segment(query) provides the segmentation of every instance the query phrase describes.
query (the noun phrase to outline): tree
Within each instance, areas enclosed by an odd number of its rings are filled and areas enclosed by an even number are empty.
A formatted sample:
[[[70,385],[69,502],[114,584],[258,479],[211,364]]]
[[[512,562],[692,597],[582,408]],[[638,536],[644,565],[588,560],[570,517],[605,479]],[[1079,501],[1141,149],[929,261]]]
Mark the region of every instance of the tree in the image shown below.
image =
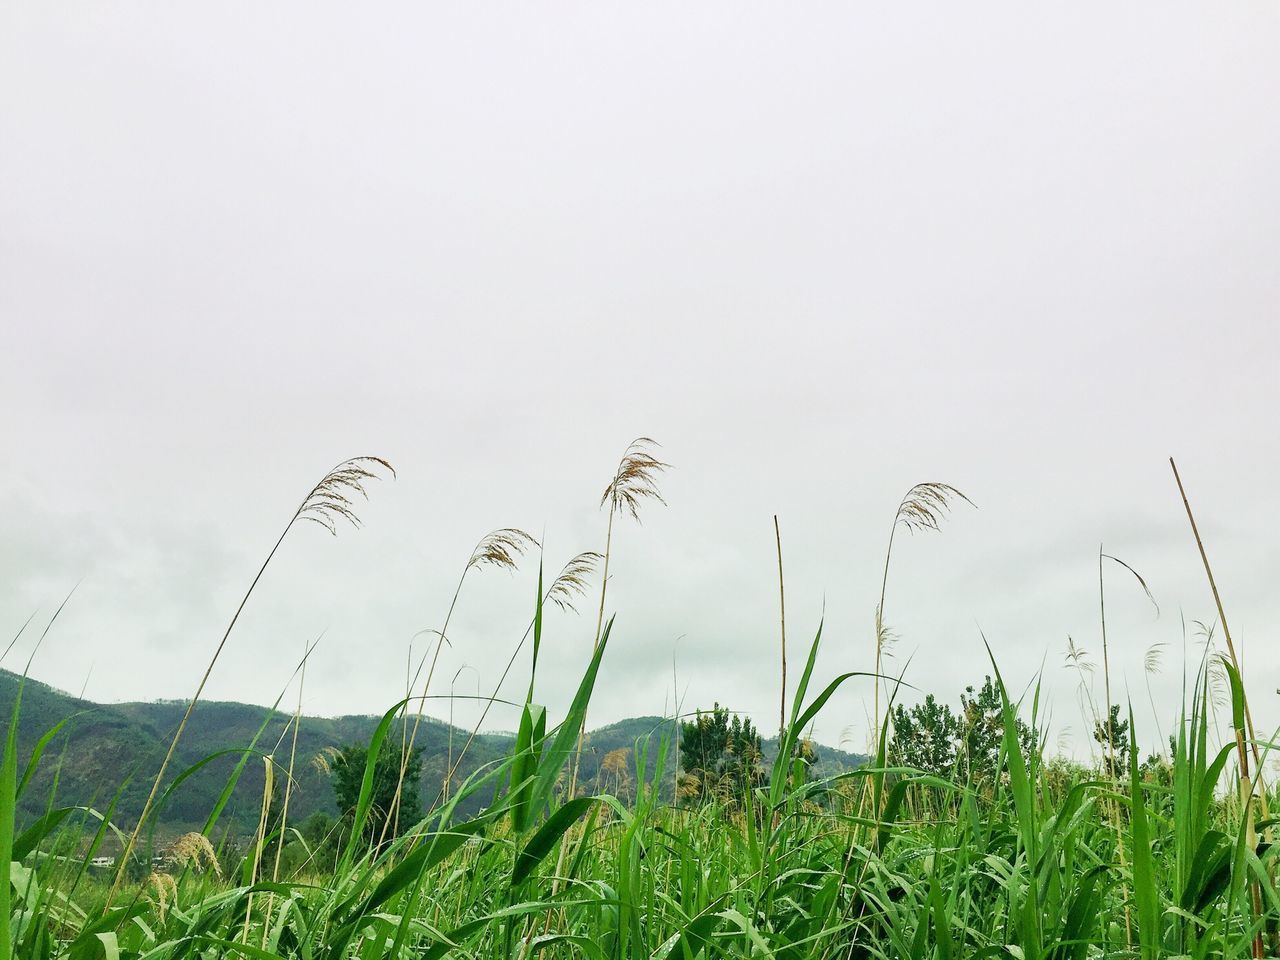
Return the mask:
[[[397,793],[402,757],[400,746],[389,739],[384,739],[375,767],[369,813],[364,823],[362,834],[365,841],[372,845],[382,837],[384,844],[417,823],[422,817],[419,783],[422,771],[422,756],[419,748],[411,749],[405,769],[404,789],[400,796],[399,809],[392,826],[383,838],[383,828]],[[350,745],[341,749],[330,763],[334,793],[340,817],[349,823],[354,819],[368,758],[368,745]]]
[[[991,783],[1006,767],[998,762],[1005,732],[1003,710],[1003,698],[990,676],[986,676],[982,687],[977,692],[971,684],[961,698],[961,725],[960,758],[971,781],[978,783]],[[1036,740],[1034,732],[1025,722],[1015,716],[1014,721],[1018,743],[1024,757],[1029,756],[1035,748]]]
[[[1128,720],[1121,720],[1119,715],[1120,707],[1114,704],[1110,706],[1109,721],[1095,720],[1093,735],[1094,739],[1103,749],[1102,768],[1105,776],[1112,778],[1127,776],[1130,745]]]
[[[765,781],[761,738],[750,720],[731,713],[717,703],[709,714],[698,710],[694,721],[680,723],[682,777],[679,789],[679,799],[691,802],[704,802],[714,796],[731,803],[747,790],[762,785]]]
[[[961,723],[950,707],[937,701],[930,693],[923,702],[908,709],[899,704],[893,711],[893,736],[889,752],[891,762],[940,776],[950,775],[954,769],[961,732]]]
[[[987,675],[981,688],[969,685],[962,696],[958,714],[929,694],[924,702],[908,709],[900,705],[893,712],[893,737],[889,749],[890,760],[938,776],[951,776],[955,770],[973,783],[991,783],[1003,768],[999,764],[1005,729],[1002,698],[991,677]],[[1035,747],[1035,734],[1026,723],[1015,717],[1014,723],[1020,748],[1025,758]]]

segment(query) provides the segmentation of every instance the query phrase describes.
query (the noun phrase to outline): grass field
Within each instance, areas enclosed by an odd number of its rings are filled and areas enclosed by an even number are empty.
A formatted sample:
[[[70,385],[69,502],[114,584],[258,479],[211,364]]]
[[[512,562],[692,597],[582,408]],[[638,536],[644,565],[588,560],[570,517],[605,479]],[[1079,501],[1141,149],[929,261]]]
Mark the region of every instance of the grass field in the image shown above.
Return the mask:
[[[1038,691],[1013,699],[992,662],[998,697],[991,725],[995,762],[982,771],[958,754],[949,770],[924,771],[899,763],[887,714],[894,683],[874,681],[875,671],[845,674],[819,690],[810,684],[822,632],[803,645],[783,693],[783,726],[777,758],[760,782],[675,805],[662,788],[677,771],[671,737],[639,740],[631,753],[626,800],[578,781],[577,758],[600,663],[608,656],[614,628],[601,588],[595,650],[567,713],[553,724],[538,701],[537,664],[545,605],[583,596],[591,562],[538,586],[528,633],[515,647],[527,660],[520,728],[509,751],[450,783],[415,823],[397,823],[397,804],[375,805],[380,749],[405,758],[416,733],[418,694],[390,707],[376,728],[342,838],[322,860],[287,815],[295,759],[286,739],[266,764],[261,825],[251,844],[231,861],[210,842],[234,784],[248,764],[264,765],[263,750],[236,748],[238,762],[202,830],[153,850],[148,821],[195,769],[159,764],[148,802],[131,822],[117,822],[110,797],[97,809],[60,806],[54,776],[40,816],[19,818],[37,769],[58,767],[58,723],[33,742],[18,742],[21,691],[12,702],[0,775],[0,862],[10,862],[10,883],[0,885],[0,947],[6,958],[380,958],[1007,957],[1027,960],[1133,956],[1239,957],[1277,955],[1280,917],[1268,789],[1260,780],[1267,746],[1251,729],[1245,686],[1222,618],[1228,651],[1187,664],[1188,681],[1167,754],[1140,763],[1130,715],[1127,751],[1111,742],[1096,769],[1047,757],[1040,735]],[[855,770],[818,778],[806,766],[803,734],[847,682],[874,687],[881,734],[873,759]],[[605,493],[610,525],[599,566],[607,572],[613,520],[658,497],[659,463],[643,445],[630,447]],[[349,520],[354,497],[382,462],[343,463],[310,492],[280,540],[298,519]],[[934,529],[960,493],[944,485],[921,485],[906,496],[892,524]],[[467,565],[510,564],[526,545],[514,531],[499,531],[480,543]],[[1214,722],[1215,676],[1223,679],[1224,730]],[[93,865],[106,849],[123,853],[111,865]],[[430,662],[410,690],[432,683]],[[283,781],[283,812],[272,785]]]

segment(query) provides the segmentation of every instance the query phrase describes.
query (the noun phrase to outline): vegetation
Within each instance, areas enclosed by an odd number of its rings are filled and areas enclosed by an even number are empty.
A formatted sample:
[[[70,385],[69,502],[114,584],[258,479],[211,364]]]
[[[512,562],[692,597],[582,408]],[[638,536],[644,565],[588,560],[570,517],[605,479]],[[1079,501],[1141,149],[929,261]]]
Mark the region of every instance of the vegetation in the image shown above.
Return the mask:
[[[715,798],[728,807],[736,804],[754,789],[763,785],[765,778],[761,738],[750,720],[731,714],[717,704],[710,713],[697,712],[693,721],[682,723],[680,730],[682,769],[678,797],[682,802],[700,804]]]
[[[545,608],[583,595],[584,567],[571,581],[538,582],[529,629],[514,645],[511,663],[527,652],[519,730],[504,740],[448,732],[434,794],[416,788],[440,753],[427,748],[434,725],[418,713],[419,675],[407,676],[406,695],[364,732],[314,750],[305,739],[319,722],[275,712],[247,718],[241,736],[193,759],[184,754],[215,704],[168,704],[168,727],[142,724],[134,707],[59,717],[52,691],[16,678],[6,686],[8,721],[0,770],[0,862],[10,864],[8,883],[0,882],[0,960],[250,958],[672,958],[928,958],[1261,957],[1280,949],[1280,900],[1263,763],[1268,744],[1254,735],[1244,683],[1216,588],[1212,588],[1226,650],[1191,661],[1167,754],[1139,763],[1133,711],[1104,700],[1094,728],[1101,759],[1089,767],[1054,758],[1044,744],[1038,688],[1012,698],[996,664],[954,709],[929,696],[916,706],[894,705],[901,687],[875,671],[845,673],[820,690],[810,686],[823,635],[818,627],[783,705],[777,745],[771,752],[751,721],[718,707],[686,718],[658,719],[626,742],[602,751],[582,737],[600,666],[623,632],[605,617],[571,703],[554,722],[538,699],[538,657],[548,637]],[[855,769],[825,770],[804,735],[843,687],[864,683],[880,721],[875,754]],[[60,777],[79,742],[126,728],[147,733],[131,767],[102,762],[93,801],[68,803]],[[655,463],[624,460],[606,494],[610,517],[657,497]],[[169,841],[155,830],[216,764],[222,772],[197,828]],[[923,484],[899,509],[895,524],[933,529],[954,488]],[[251,830],[226,830],[232,803],[260,770]],[[305,777],[324,777],[338,795],[330,813],[304,807]],[[875,616],[874,663],[888,656],[882,597]],[[1214,702],[1219,677],[1230,728],[1218,730]],[[512,564],[528,542],[500,530]],[[582,763],[594,748],[602,757],[591,776]],[[670,803],[675,782],[694,785]],[[1206,551],[1191,525],[1212,585]]]

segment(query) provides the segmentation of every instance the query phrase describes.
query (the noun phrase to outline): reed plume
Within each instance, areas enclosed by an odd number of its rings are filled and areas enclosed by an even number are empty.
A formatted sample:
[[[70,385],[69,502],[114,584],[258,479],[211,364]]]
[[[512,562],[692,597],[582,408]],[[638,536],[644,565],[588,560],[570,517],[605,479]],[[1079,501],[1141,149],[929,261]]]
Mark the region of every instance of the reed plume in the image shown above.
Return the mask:
[[[212,870],[215,876],[221,878],[221,870],[212,844],[204,834],[197,832],[189,832],[175,839],[166,852],[165,858],[168,862],[184,868],[206,868]]]
[[[379,470],[384,470],[394,478],[395,472],[390,463],[381,457],[361,456],[343,461],[327,472],[303,499],[266,557],[233,615],[173,736],[134,829],[124,847],[113,884],[107,896],[104,911],[109,910],[123,880],[129,859],[155,802],[159,789],[185,728],[232,631],[255,588],[290,531],[301,521],[315,522],[336,535],[339,522],[344,521],[357,528],[360,522],[355,510],[355,497],[367,498],[366,483],[379,477]]]
[[[142,883],[142,890],[152,892],[149,897],[156,905],[158,916],[163,920],[170,904],[176,904],[178,893],[176,880],[168,873],[152,870]]]
[[[587,594],[588,579],[594,572],[601,555],[593,551],[584,551],[566,563],[543,596],[544,602],[553,602],[562,610],[577,613],[575,602]],[[449,767],[437,801],[446,796],[448,786],[461,765],[469,749],[482,727],[505,682],[532,630],[535,621],[531,620],[510,658],[485,705],[479,718],[462,747],[457,758]]]
[[[596,566],[602,558],[601,554],[594,551],[586,551],[572,558],[562,569],[546,592],[546,600],[556,604],[561,609],[577,613],[575,601],[585,597],[588,585],[588,579],[594,572]]]
[[[649,438],[641,437],[632,441],[624,452],[613,477],[604,490],[599,505],[609,507],[597,623],[593,643],[593,653],[598,649],[602,630],[611,555],[612,528],[615,515],[625,511],[639,522],[639,508],[643,502],[652,500],[667,505],[657,486],[657,477],[671,465],[659,460],[649,451],[661,445]],[[577,744],[570,782],[570,798],[575,792],[586,723],[584,715]]]
[[[330,745],[324,747],[313,756],[310,762],[311,767],[326,777],[331,775],[333,764],[341,752],[337,747]]]
[[[539,547],[538,541],[529,534],[517,528],[502,528],[492,532],[481,539],[473,551],[467,565],[467,570],[475,569],[487,565],[510,571],[517,570],[519,560],[529,548]]]
[[[876,609],[875,632],[875,672],[874,717],[875,725],[873,736],[878,737],[881,723],[879,709],[882,659],[889,634],[884,621],[884,607],[888,575],[896,531],[900,526],[912,533],[927,531],[939,532],[941,524],[950,514],[953,503],[960,501],[976,508],[975,504],[957,488],[943,482],[922,482],[909,489],[896,510],[886,553],[880,598]]]
[[[654,440],[642,437],[633,441],[625,451],[613,478],[605,489],[601,497],[600,506],[608,502],[612,513],[625,511],[638,521],[640,505],[647,500],[655,500],[665,505],[666,503],[657,486],[657,478],[660,473],[669,468],[670,464],[660,461],[649,452],[650,448],[660,446]]]
[[[420,695],[411,732],[406,736],[402,728],[402,755],[396,788],[379,837],[379,844],[386,840],[388,832],[398,828],[398,819],[403,789],[403,783],[423,716],[425,702],[443,645],[447,642],[448,627],[468,573],[487,566],[514,572],[526,551],[540,545],[533,536],[518,528],[508,527],[494,530],[480,539],[471,553],[459,579],[437,639]],[[425,651],[409,685],[411,691],[426,661]]]

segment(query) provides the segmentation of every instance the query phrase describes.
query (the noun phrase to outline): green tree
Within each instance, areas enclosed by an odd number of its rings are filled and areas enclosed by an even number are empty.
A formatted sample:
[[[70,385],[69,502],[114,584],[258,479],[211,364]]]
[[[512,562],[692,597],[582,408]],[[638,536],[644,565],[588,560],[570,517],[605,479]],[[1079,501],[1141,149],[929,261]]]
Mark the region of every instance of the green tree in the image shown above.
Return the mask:
[[[1112,778],[1127,776],[1130,745],[1129,736],[1129,720],[1119,718],[1120,706],[1113,704],[1110,708],[1109,723],[1105,720],[1095,720],[1093,738],[1102,748],[1102,768],[1105,775]]]
[[[900,704],[893,711],[893,735],[889,752],[891,762],[940,776],[950,775],[954,770],[961,733],[961,722],[948,706],[937,701],[930,693],[923,702],[908,709]]]
[[[396,794],[401,761],[400,745],[389,738],[384,741],[375,766],[370,810],[363,827],[363,839],[372,845],[383,835],[383,826]],[[368,745],[350,745],[341,749],[330,764],[334,794],[340,818],[348,822],[353,820],[368,759]],[[419,784],[422,772],[422,757],[420,748],[411,750],[405,770],[404,789],[400,797],[399,810],[391,829],[386,830],[384,844],[415,824],[422,818]]]
[[[909,708],[899,705],[893,710],[893,736],[889,749],[890,761],[941,776],[951,776],[955,770],[974,784],[991,783],[1000,771],[999,763],[1004,734],[1002,699],[991,677],[987,676],[979,689],[969,685],[962,696],[958,714],[929,694],[924,702]],[[1024,756],[1028,756],[1035,746],[1035,734],[1024,721],[1015,718],[1018,740]]]
[[[716,797],[731,803],[745,791],[765,783],[761,737],[750,720],[731,713],[717,703],[709,714],[698,710],[694,720],[680,725],[682,775],[679,790],[681,801],[696,803]]]
[[[971,781],[977,783],[991,783],[1004,768],[998,763],[1004,735],[1003,702],[999,691],[989,676],[985,676],[983,686],[976,691],[970,684],[961,698],[959,753],[963,769]],[[1036,738],[1032,729],[1018,717],[1014,719],[1017,736],[1024,757],[1029,756],[1035,747]]]

